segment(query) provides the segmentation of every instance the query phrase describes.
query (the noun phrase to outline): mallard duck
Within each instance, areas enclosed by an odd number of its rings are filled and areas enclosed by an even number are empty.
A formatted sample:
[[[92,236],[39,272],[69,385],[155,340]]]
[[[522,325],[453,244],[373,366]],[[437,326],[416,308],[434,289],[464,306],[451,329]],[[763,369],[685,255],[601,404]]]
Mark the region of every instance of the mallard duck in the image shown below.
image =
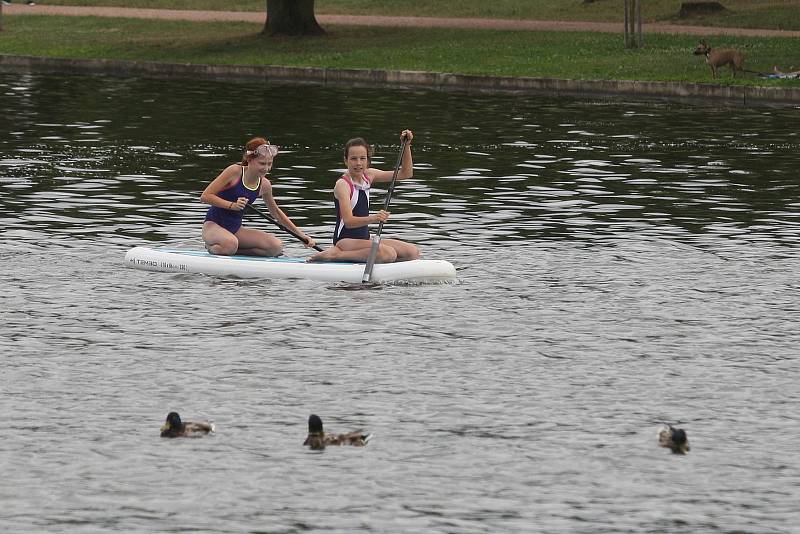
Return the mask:
[[[682,429],[677,429],[668,424],[659,428],[658,434],[660,446],[671,449],[672,452],[678,454],[686,454],[690,449],[686,432]]]
[[[362,430],[358,430],[341,434],[326,434],[323,429],[323,423],[319,416],[312,414],[308,420],[308,427],[309,433],[303,445],[307,445],[313,450],[320,450],[329,445],[341,445],[364,446],[371,439],[371,434],[366,433]]]
[[[166,437],[170,438],[179,437],[199,437],[214,431],[214,425],[207,422],[191,422],[189,421],[183,422],[177,412],[171,412],[167,415],[165,423],[161,426],[161,437]]]

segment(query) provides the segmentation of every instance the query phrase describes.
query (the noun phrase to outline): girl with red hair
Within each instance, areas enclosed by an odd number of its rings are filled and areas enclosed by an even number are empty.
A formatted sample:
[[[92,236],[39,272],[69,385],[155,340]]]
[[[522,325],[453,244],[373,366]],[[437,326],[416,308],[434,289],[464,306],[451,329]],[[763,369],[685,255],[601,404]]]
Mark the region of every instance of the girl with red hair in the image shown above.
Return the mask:
[[[242,227],[243,211],[261,195],[271,215],[278,223],[302,237],[306,242],[306,247],[315,247],[315,241],[300,230],[278,206],[273,195],[272,186],[266,175],[271,169],[274,159],[278,152],[278,147],[269,143],[265,138],[257,137],[247,142],[242,162],[230,165],[225,169],[206,187],[201,196],[201,202],[210,205],[203,225],[202,236],[207,249],[211,254],[224,255],[248,255],[273,257],[282,254],[283,244],[275,235],[260,230]]]

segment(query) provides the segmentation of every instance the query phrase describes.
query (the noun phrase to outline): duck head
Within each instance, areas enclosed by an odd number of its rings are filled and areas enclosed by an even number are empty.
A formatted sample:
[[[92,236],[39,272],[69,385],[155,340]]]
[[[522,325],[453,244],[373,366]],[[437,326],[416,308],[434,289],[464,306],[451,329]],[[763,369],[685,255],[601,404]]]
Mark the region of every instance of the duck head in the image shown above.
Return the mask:
[[[659,443],[662,447],[669,448],[673,453],[680,454],[685,454],[690,450],[687,433],[682,429],[677,429],[669,425],[661,428],[659,432]]]
[[[162,425],[161,430],[162,434],[167,433],[176,433],[181,431],[183,427],[183,424],[179,415],[177,412],[170,412],[167,416],[165,423]]]
[[[323,428],[323,424],[319,416],[312,414],[308,420],[308,436],[304,444],[309,446],[313,450],[320,450],[325,448],[325,436]]]
[[[690,450],[688,442],[688,438],[686,432],[681,429],[673,429],[672,436],[672,442],[671,449],[673,453],[686,454]]]

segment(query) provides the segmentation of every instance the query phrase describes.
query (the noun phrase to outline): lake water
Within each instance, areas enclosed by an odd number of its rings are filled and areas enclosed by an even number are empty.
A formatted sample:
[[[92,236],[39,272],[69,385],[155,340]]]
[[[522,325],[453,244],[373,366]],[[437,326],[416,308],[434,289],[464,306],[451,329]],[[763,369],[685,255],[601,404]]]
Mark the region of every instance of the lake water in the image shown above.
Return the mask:
[[[800,532],[800,370],[800,199],[798,109],[691,107],[683,104],[575,101],[523,96],[277,86],[259,84],[2,74],[0,78],[1,370],[0,529],[5,532],[587,532]],[[334,222],[331,188],[341,169],[340,145],[358,134],[377,144],[376,166],[392,167],[401,128],[414,129],[415,180],[398,185],[384,235],[416,242],[426,258],[449,259],[458,269],[459,283],[346,291],[346,286],[308,281],[241,280],[129,270],[122,265],[125,252],[135,245],[200,247],[201,190],[224,166],[239,159],[244,141],[259,134],[284,147],[272,176],[282,208],[325,247]],[[330,431],[366,428],[375,436],[367,447],[310,451],[302,446],[310,413],[318,413]],[[216,423],[217,433],[203,439],[163,440],[158,429],[170,410]],[[692,451],[681,457],[657,446],[656,428],[663,421],[687,430]],[[301,245],[286,240],[287,255],[308,255]],[[248,224],[270,230],[268,222],[250,218]]]

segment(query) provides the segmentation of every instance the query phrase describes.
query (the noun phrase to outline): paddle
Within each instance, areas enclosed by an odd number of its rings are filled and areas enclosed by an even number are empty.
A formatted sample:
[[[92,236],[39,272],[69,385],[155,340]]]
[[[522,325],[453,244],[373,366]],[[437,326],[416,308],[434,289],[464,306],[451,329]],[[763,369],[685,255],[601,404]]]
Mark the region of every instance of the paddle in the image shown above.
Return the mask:
[[[287,228],[281,224],[270,215],[264,212],[250,204],[247,204],[246,207],[252,210],[260,215],[264,218],[271,222],[283,231],[291,235],[303,243],[307,245],[307,241],[302,237],[293,231]],[[324,250],[320,247],[316,245],[313,248],[318,251],[322,252]]]
[[[381,239],[381,233],[384,225],[384,221],[380,221],[376,234],[373,237],[370,251],[362,278],[362,283],[368,283],[371,277],[378,251]],[[386,198],[384,203],[383,210],[387,212],[390,203],[399,171],[405,149],[409,141],[407,137],[403,136],[397,161],[395,165],[392,178],[388,190]]]

